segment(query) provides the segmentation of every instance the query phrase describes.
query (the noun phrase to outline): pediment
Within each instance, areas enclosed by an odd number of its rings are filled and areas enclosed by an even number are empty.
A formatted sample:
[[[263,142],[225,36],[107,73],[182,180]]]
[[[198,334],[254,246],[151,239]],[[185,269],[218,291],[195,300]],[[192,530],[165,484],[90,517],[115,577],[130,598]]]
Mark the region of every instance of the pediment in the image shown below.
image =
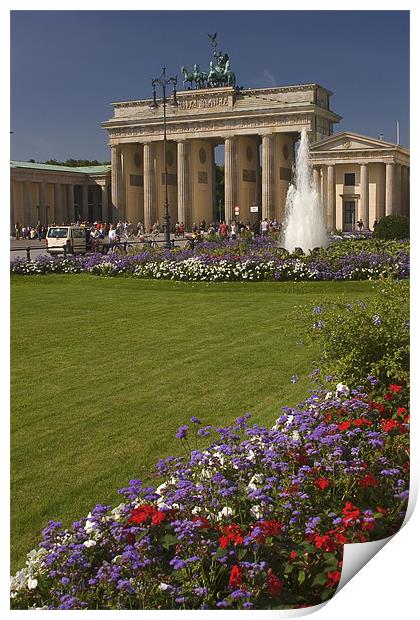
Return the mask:
[[[350,151],[379,149],[388,150],[396,147],[396,145],[382,140],[372,138],[349,132],[341,132],[341,133],[330,136],[311,145],[311,152],[324,151]]]

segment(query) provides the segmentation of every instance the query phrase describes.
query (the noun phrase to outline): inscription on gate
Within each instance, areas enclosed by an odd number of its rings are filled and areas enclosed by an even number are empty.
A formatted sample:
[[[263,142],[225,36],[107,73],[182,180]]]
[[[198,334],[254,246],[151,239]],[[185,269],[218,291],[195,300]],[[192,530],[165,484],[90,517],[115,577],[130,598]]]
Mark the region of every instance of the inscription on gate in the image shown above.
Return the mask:
[[[212,97],[193,99],[178,100],[178,109],[185,110],[204,108],[223,107],[229,105],[229,97],[225,96],[221,96],[219,97]]]
[[[198,171],[198,183],[208,184],[208,179],[207,172],[205,171]]]

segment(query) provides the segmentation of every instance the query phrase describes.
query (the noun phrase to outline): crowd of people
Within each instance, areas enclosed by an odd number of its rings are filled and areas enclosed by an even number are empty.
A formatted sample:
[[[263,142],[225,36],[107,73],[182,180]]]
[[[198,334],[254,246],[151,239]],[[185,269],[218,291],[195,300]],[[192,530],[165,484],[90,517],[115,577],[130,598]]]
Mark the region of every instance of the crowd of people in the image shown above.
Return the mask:
[[[198,235],[202,236],[206,233],[210,235],[218,234],[221,237],[227,239],[235,239],[241,236],[245,231],[252,233],[254,237],[262,236],[266,236],[279,233],[283,225],[275,219],[271,220],[265,218],[262,220],[258,219],[252,223],[249,219],[245,222],[236,220],[229,223],[225,220],[213,222],[207,226],[205,220],[201,221],[199,225],[193,222],[192,229],[192,234],[196,236]],[[177,230],[178,222],[174,230]]]
[[[109,237],[111,242],[140,238],[150,234],[153,238],[158,237],[162,231],[160,223],[156,221],[146,230],[144,223],[140,220],[135,227],[130,220],[119,221],[115,224],[97,221],[91,222],[78,220],[77,222],[65,223],[60,224],[52,223],[51,226],[62,225],[77,225],[85,229],[87,242],[94,242],[98,239]],[[233,221],[227,224],[226,220],[212,222],[208,225],[203,219],[198,225],[194,222],[191,228],[192,237],[217,234],[226,239],[235,239],[241,236],[244,231],[250,231],[255,237],[268,235],[280,231],[282,225],[276,219],[272,220],[265,218],[261,220],[257,220],[253,223],[249,220],[245,222],[241,221]],[[43,240],[47,237],[48,226],[42,225],[39,220],[35,226],[20,225],[17,221],[14,228],[16,240]],[[188,232],[184,222],[177,221],[173,230],[175,238],[184,238]]]

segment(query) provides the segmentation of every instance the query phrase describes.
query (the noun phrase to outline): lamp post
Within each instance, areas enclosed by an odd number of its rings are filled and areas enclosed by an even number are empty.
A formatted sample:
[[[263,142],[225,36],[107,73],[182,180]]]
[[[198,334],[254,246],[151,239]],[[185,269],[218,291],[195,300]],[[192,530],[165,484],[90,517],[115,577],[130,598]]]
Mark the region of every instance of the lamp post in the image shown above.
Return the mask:
[[[167,163],[166,142],[167,144],[166,131],[166,106],[168,101],[167,98],[167,86],[172,84],[173,90],[173,95],[170,108],[177,109],[178,103],[176,97],[176,92],[177,76],[173,77],[168,77],[166,73],[166,68],[163,67],[161,76],[152,80],[153,94],[153,101],[150,107],[153,111],[159,108],[158,104],[156,100],[156,87],[159,86],[162,88],[163,119],[164,129],[164,180],[165,190],[164,213],[164,219],[163,223],[164,229],[164,248],[171,249],[170,230],[170,221],[168,197],[168,184]]]

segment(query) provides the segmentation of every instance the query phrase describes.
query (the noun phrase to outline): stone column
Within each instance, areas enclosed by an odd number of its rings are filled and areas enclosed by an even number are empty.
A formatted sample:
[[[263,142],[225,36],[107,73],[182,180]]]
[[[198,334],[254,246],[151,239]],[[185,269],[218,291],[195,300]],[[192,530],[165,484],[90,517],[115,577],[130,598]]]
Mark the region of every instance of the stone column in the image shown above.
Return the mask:
[[[28,181],[23,181],[23,210],[24,222],[22,222],[22,225],[29,226],[34,222],[32,222],[31,203],[31,183]]]
[[[10,234],[15,237],[15,225],[16,223],[14,205],[14,192],[13,181],[14,180],[10,179]]]
[[[320,194],[320,201],[325,227],[327,224],[326,200],[327,178],[327,170],[326,166],[321,166],[320,171],[321,175]]]
[[[54,183],[54,207],[55,221],[56,225],[61,225],[64,220],[63,207],[62,192],[61,183]]]
[[[191,224],[190,219],[190,207],[189,184],[189,175],[188,156],[189,146],[186,141],[179,141],[177,144],[177,177],[178,199],[178,211],[177,215],[179,223],[183,222],[188,230]]]
[[[155,177],[154,168],[153,145],[150,143],[143,143],[144,179],[144,219],[145,233],[149,232],[151,226],[153,225],[155,216],[154,202],[155,196]]]
[[[273,156],[272,135],[264,135],[262,138],[262,219],[271,218],[273,214]]]
[[[385,211],[385,217],[394,213],[394,163],[386,163],[386,178]]]
[[[74,222],[75,220],[74,196],[74,186],[73,184],[69,184],[68,186],[67,184],[67,218],[69,222]]]
[[[395,164],[394,171],[394,213],[400,215],[402,214],[402,168],[401,164]]]
[[[122,172],[121,149],[120,145],[113,145],[111,148],[111,187],[112,193],[111,197],[112,205],[112,220],[115,221],[123,218],[124,213],[123,206],[123,183]]]
[[[368,168],[368,164],[361,164],[360,169],[360,197],[358,213],[358,219],[362,220],[365,228],[369,228],[369,187]]]
[[[96,184],[94,184],[92,190],[93,188],[93,215],[92,220],[97,221],[101,219],[101,216],[99,206],[99,186]]]
[[[225,138],[225,219],[228,224],[234,219],[234,209],[236,201],[236,146],[234,137]]]
[[[88,195],[88,186],[89,185],[86,184],[82,185],[82,197],[81,214],[82,220],[88,221],[89,217]]]
[[[402,166],[401,169],[401,209],[400,214],[407,217],[408,213],[408,194],[409,190],[408,185],[408,166]]]
[[[108,186],[105,182],[105,184],[101,186],[101,218],[102,222],[108,222],[109,220],[108,205]]]
[[[40,182],[39,185],[39,218],[42,224],[48,224],[47,220],[46,197],[46,183],[44,182]]]
[[[336,226],[336,211],[335,188],[335,170],[334,165],[328,165],[327,168],[327,226],[328,230],[333,230]]]
[[[314,186],[317,191],[318,195],[321,197],[321,188],[320,169],[315,167],[313,169],[313,180]]]

